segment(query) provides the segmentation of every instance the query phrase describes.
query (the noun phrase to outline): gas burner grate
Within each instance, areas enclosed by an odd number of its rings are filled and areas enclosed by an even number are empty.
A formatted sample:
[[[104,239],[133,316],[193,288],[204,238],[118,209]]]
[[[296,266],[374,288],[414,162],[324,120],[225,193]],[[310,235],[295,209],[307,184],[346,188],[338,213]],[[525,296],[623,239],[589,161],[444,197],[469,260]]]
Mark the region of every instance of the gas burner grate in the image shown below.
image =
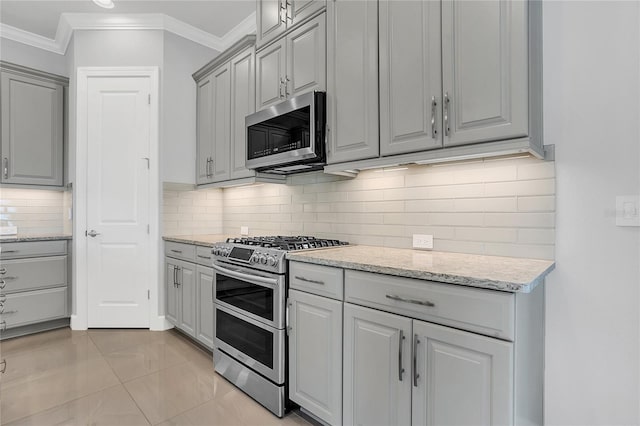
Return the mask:
[[[257,237],[228,238],[226,242],[244,245],[278,249],[288,251],[303,250],[308,249],[332,247],[346,245],[350,244],[348,242],[332,239],[322,239],[309,236],[260,236]]]

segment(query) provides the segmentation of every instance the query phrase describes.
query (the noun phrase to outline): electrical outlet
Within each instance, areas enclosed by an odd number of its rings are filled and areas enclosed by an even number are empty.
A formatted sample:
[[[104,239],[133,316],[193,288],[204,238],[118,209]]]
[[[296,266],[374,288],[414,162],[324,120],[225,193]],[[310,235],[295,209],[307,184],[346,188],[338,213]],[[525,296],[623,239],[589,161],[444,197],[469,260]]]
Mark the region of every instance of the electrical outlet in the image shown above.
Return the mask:
[[[248,226],[241,226],[240,229],[240,234],[245,236],[249,234],[249,230]]]
[[[432,235],[420,234],[413,234],[413,248],[422,249],[433,249],[433,237]]]
[[[616,196],[616,226],[640,226],[640,201],[638,195],[630,195],[626,196]]]

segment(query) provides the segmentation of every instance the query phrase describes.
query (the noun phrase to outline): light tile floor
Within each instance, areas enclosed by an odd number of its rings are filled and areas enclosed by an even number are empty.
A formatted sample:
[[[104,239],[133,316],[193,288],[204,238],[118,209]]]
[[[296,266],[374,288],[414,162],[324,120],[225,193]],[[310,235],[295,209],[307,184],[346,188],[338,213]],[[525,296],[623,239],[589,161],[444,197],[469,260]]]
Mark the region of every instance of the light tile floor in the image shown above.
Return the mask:
[[[0,377],[0,425],[163,425],[309,425],[304,419],[293,413],[280,420],[213,371],[211,354],[202,350],[174,331],[154,332],[146,330],[104,330],[74,331],[66,328],[0,342],[0,356],[7,361],[6,373]]]

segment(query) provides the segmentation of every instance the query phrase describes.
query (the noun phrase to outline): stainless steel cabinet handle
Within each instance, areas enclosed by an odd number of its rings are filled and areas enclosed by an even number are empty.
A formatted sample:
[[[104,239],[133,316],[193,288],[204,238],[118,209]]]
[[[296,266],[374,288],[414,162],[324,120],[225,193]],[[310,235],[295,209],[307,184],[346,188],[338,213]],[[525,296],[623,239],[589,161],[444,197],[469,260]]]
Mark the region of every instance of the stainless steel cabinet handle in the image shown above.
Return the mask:
[[[418,345],[420,342],[418,336],[418,334],[414,334],[413,351],[413,383],[414,387],[418,387],[418,378],[420,377],[417,371],[417,355]]]
[[[287,3],[284,1],[282,1],[280,5],[280,14],[279,12],[281,22],[286,24],[286,17],[288,16],[287,11],[287,6],[286,8]],[[283,19],[283,11],[285,16]]]
[[[197,254],[199,255],[196,256],[203,259],[207,259],[209,260],[212,258],[210,257],[209,257]]]
[[[16,250],[2,250],[0,253],[4,254],[7,253],[17,253],[20,251]]]
[[[177,286],[179,287],[181,285],[181,281],[183,280],[179,279],[176,282]],[[181,273],[182,275],[182,269],[181,267],[177,267],[177,271]],[[179,277],[178,275],[175,276]]]
[[[398,362],[398,369],[399,381],[402,381],[402,376],[405,370],[402,366],[403,344],[404,339],[405,341],[405,337],[403,333],[403,330],[399,330],[399,341]]]
[[[431,101],[431,135],[433,139],[436,139],[437,135],[436,117],[437,111],[437,102],[435,96],[432,96]]]
[[[4,304],[6,302],[7,298],[7,296],[5,295],[0,295],[0,304]]]
[[[285,87],[285,93],[288,97],[291,93],[289,91],[289,82],[291,81],[288,76],[285,76],[285,83],[284,81]]]
[[[6,282],[4,280],[0,280],[0,290],[4,289],[6,286]]]
[[[4,157],[3,162],[3,173],[4,179],[8,179],[8,158],[6,157]]]
[[[432,307],[436,305],[432,302],[413,299],[409,299],[405,298],[395,295],[391,295],[387,294],[386,298],[397,301],[425,306]]]
[[[449,121],[449,117],[450,99],[448,93],[445,93],[444,100],[444,132],[445,136],[449,136],[450,130]]]
[[[1,366],[2,364],[2,368],[0,369],[0,373],[4,374],[5,373],[7,364],[6,359],[3,359],[0,363]]]
[[[293,22],[292,14],[291,10],[292,8],[292,4],[288,1],[286,1],[286,19],[292,22]]]
[[[3,267],[1,268],[0,269],[0,275],[4,275],[7,271],[8,270],[4,267]]]
[[[177,268],[175,265],[173,268],[173,284],[175,288],[177,285]]]
[[[92,230],[86,233],[86,235],[91,237],[94,238],[99,235],[101,235],[101,234],[92,229]]]
[[[284,98],[286,96],[283,93],[283,89],[284,83],[285,85],[284,79],[281,78],[280,81],[279,94],[280,98]]]
[[[174,253],[181,254],[182,254],[182,251],[180,250],[171,249],[170,251]]]
[[[294,278],[301,281],[316,284],[323,285],[326,283],[323,281],[310,279],[303,277],[299,276],[295,276]]]
[[[0,313],[4,315],[9,315],[18,313],[18,310],[9,310],[11,311],[1,312]]]

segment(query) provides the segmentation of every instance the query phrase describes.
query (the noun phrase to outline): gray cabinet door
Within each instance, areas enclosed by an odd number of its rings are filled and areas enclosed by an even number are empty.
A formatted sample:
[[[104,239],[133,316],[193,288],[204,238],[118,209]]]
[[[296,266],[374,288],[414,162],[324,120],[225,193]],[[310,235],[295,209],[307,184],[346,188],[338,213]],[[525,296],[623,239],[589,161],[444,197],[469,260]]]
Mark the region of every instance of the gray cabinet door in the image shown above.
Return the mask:
[[[508,425],[513,423],[513,343],[474,334],[421,321],[413,320],[413,344],[415,348],[417,378],[412,395],[412,424],[429,425],[457,424]]]
[[[231,87],[230,64],[227,63],[213,71],[212,75],[213,109],[211,118],[213,129],[213,182],[228,180],[230,175],[230,155],[229,151],[230,145],[230,115],[231,99],[230,101]]]
[[[60,84],[42,79],[13,74],[9,72],[1,72],[1,83],[2,173],[0,177],[2,183],[29,184],[59,186],[63,185],[64,87]]]
[[[286,0],[258,0],[256,13],[257,17],[257,27],[256,32],[258,45],[263,45],[285,32],[287,27],[286,13]]]
[[[208,76],[197,83],[197,150],[196,184],[203,184],[211,182],[213,147],[213,137],[212,116],[213,112],[212,83],[212,77]]]
[[[332,0],[329,6],[327,16],[327,109],[328,139],[327,160],[329,164],[377,157],[379,153],[378,110],[378,7],[377,1]]]
[[[255,111],[255,54],[253,48],[249,48],[232,59],[230,64],[231,70],[231,125],[230,148],[231,161],[230,166],[230,178],[234,179],[255,176],[255,171],[245,168],[246,156],[246,134],[245,117]]]
[[[178,327],[187,334],[196,338],[196,287],[195,266],[194,264],[181,261],[178,261],[178,290],[180,294],[180,314]]]
[[[344,401],[343,408],[344,412],[343,423],[347,425],[411,425],[411,388],[410,339],[412,328],[412,320],[405,317],[345,303],[344,308],[344,374],[343,389]]]
[[[326,0],[289,0],[288,2],[289,6],[289,10],[288,10],[290,26],[295,25],[303,21],[308,17],[312,15],[326,6]]]
[[[342,418],[342,302],[290,289],[288,306],[290,317],[289,344],[289,373],[290,377],[289,398],[330,425],[341,425]]]
[[[326,90],[326,14],[322,14],[295,30],[286,37],[287,48],[286,52],[287,58],[287,70],[285,80],[285,95],[289,97],[316,90]]]
[[[380,150],[382,156],[439,148],[442,144],[438,123],[440,119],[438,106],[441,105],[441,72],[440,1],[431,1],[379,0],[380,95]]]
[[[449,101],[445,108],[447,119],[444,146],[503,139],[509,139],[528,136],[528,69],[527,2],[501,0],[497,1],[443,1],[442,17],[443,96],[448,96]]]
[[[286,75],[286,38],[279,41],[256,53],[256,110],[261,110],[279,102],[285,98],[284,87],[283,83]]]
[[[171,323],[176,326],[178,326],[179,311],[180,307],[179,294],[177,287],[177,261],[169,258],[165,258],[165,297],[166,301],[165,306],[165,318]]]
[[[214,280],[213,269],[208,267],[198,266],[196,268],[197,309],[198,308],[196,335],[197,340],[207,347],[213,350],[214,332],[214,317],[213,313],[214,293]]]

